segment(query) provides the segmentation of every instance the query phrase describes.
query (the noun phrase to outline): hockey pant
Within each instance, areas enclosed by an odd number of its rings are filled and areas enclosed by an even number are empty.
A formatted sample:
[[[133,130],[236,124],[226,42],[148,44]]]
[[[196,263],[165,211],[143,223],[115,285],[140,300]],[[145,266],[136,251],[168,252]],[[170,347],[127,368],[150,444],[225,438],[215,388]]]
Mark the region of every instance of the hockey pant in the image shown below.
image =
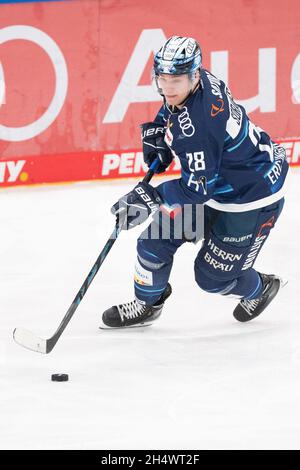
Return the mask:
[[[261,278],[253,267],[255,261],[278,218],[281,212],[284,202],[284,198],[266,207],[245,212],[222,212],[204,205],[204,238],[194,263],[195,279],[200,288],[207,292],[233,296],[250,299],[260,296],[262,289]],[[169,232],[168,239],[162,231],[161,218],[157,217],[140,236],[137,243],[137,259],[135,269],[135,295],[137,299],[151,305],[157,301],[166,287],[171,272],[174,255],[178,248],[188,241],[196,241],[186,239],[186,232],[182,231],[182,235],[178,237],[178,226],[176,236],[173,231]],[[195,210],[193,224],[197,223]]]

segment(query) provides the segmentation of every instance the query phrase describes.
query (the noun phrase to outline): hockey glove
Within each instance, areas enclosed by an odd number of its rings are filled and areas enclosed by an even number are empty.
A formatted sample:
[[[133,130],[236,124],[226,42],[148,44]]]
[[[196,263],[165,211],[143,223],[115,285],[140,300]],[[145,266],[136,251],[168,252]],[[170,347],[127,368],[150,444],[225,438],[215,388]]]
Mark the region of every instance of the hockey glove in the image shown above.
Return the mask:
[[[160,165],[156,171],[156,173],[161,173],[165,171],[172,161],[173,157],[171,151],[167,145],[164,140],[165,133],[163,125],[157,123],[151,122],[140,124],[142,135],[143,151],[144,159],[145,163],[150,167],[154,159],[158,157],[160,161]]]
[[[143,223],[148,217],[152,213],[156,212],[163,201],[157,191],[149,184],[140,182],[133,190],[122,197],[112,206],[111,211],[117,218],[117,224],[122,226],[122,229],[128,230]]]

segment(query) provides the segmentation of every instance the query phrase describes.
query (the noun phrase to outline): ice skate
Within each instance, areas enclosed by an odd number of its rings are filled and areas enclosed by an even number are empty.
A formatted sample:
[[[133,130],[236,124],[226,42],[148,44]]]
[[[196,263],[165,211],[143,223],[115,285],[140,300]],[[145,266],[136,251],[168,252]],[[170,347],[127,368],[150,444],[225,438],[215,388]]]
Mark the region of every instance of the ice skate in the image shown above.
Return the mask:
[[[263,284],[263,290],[261,296],[257,298],[249,300],[243,298],[238,305],[234,310],[233,315],[235,319],[241,322],[246,322],[251,320],[255,318],[262,313],[269,304],[274,298],[277,294],[280,288],[284,286],[282,279],[275,275],[270,275],[259,273]]]
[[[165,300],[171,295],[172,290],[170,284],[167,284],[167,287],[157,302],[153,305],[146,305],[139,303],[136,299],[130,302],[111,307],[104,312],[102,316],[102,321],[105,326],[100,326],[100,329],[107,328],[118,328],[142,326],[150,326],[161,314]]]

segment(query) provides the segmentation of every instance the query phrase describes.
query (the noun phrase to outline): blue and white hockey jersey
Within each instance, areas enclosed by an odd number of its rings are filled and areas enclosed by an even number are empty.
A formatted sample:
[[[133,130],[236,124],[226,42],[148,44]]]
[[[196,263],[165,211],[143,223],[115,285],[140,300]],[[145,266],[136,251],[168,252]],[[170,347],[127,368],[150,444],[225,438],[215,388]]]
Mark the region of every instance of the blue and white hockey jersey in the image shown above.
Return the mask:
[[[235,102],[227,85],[206,70],[202,70],[200,88],[188,98],[183,109],[173,112],[166,104],[162,106],[155,120],[165,125],[165,141],[174,155],[179,158],[181,165],[181,178],[165,182],[157,187],[167,205],[204,203],[211,207],[222,211],[241,212],[269,205],[282,197],[288,166],[284,149],[272,141],[267,133],[252,123],[249,119],[244,108]]]

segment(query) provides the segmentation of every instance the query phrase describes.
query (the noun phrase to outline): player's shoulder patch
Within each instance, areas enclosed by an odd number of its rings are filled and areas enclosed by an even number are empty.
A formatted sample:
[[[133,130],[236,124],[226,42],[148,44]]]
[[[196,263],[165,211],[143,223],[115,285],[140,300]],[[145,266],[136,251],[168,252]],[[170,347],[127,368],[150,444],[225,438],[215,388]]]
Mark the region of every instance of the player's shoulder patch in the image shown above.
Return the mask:
[[[203,79],[206,98],[207,112],[212,121],[217,120],[219,122],[221,115],[224,119],[227,114],[227,104],[226,95],[224,89],[224,83],[208,71],[203,69]]]

